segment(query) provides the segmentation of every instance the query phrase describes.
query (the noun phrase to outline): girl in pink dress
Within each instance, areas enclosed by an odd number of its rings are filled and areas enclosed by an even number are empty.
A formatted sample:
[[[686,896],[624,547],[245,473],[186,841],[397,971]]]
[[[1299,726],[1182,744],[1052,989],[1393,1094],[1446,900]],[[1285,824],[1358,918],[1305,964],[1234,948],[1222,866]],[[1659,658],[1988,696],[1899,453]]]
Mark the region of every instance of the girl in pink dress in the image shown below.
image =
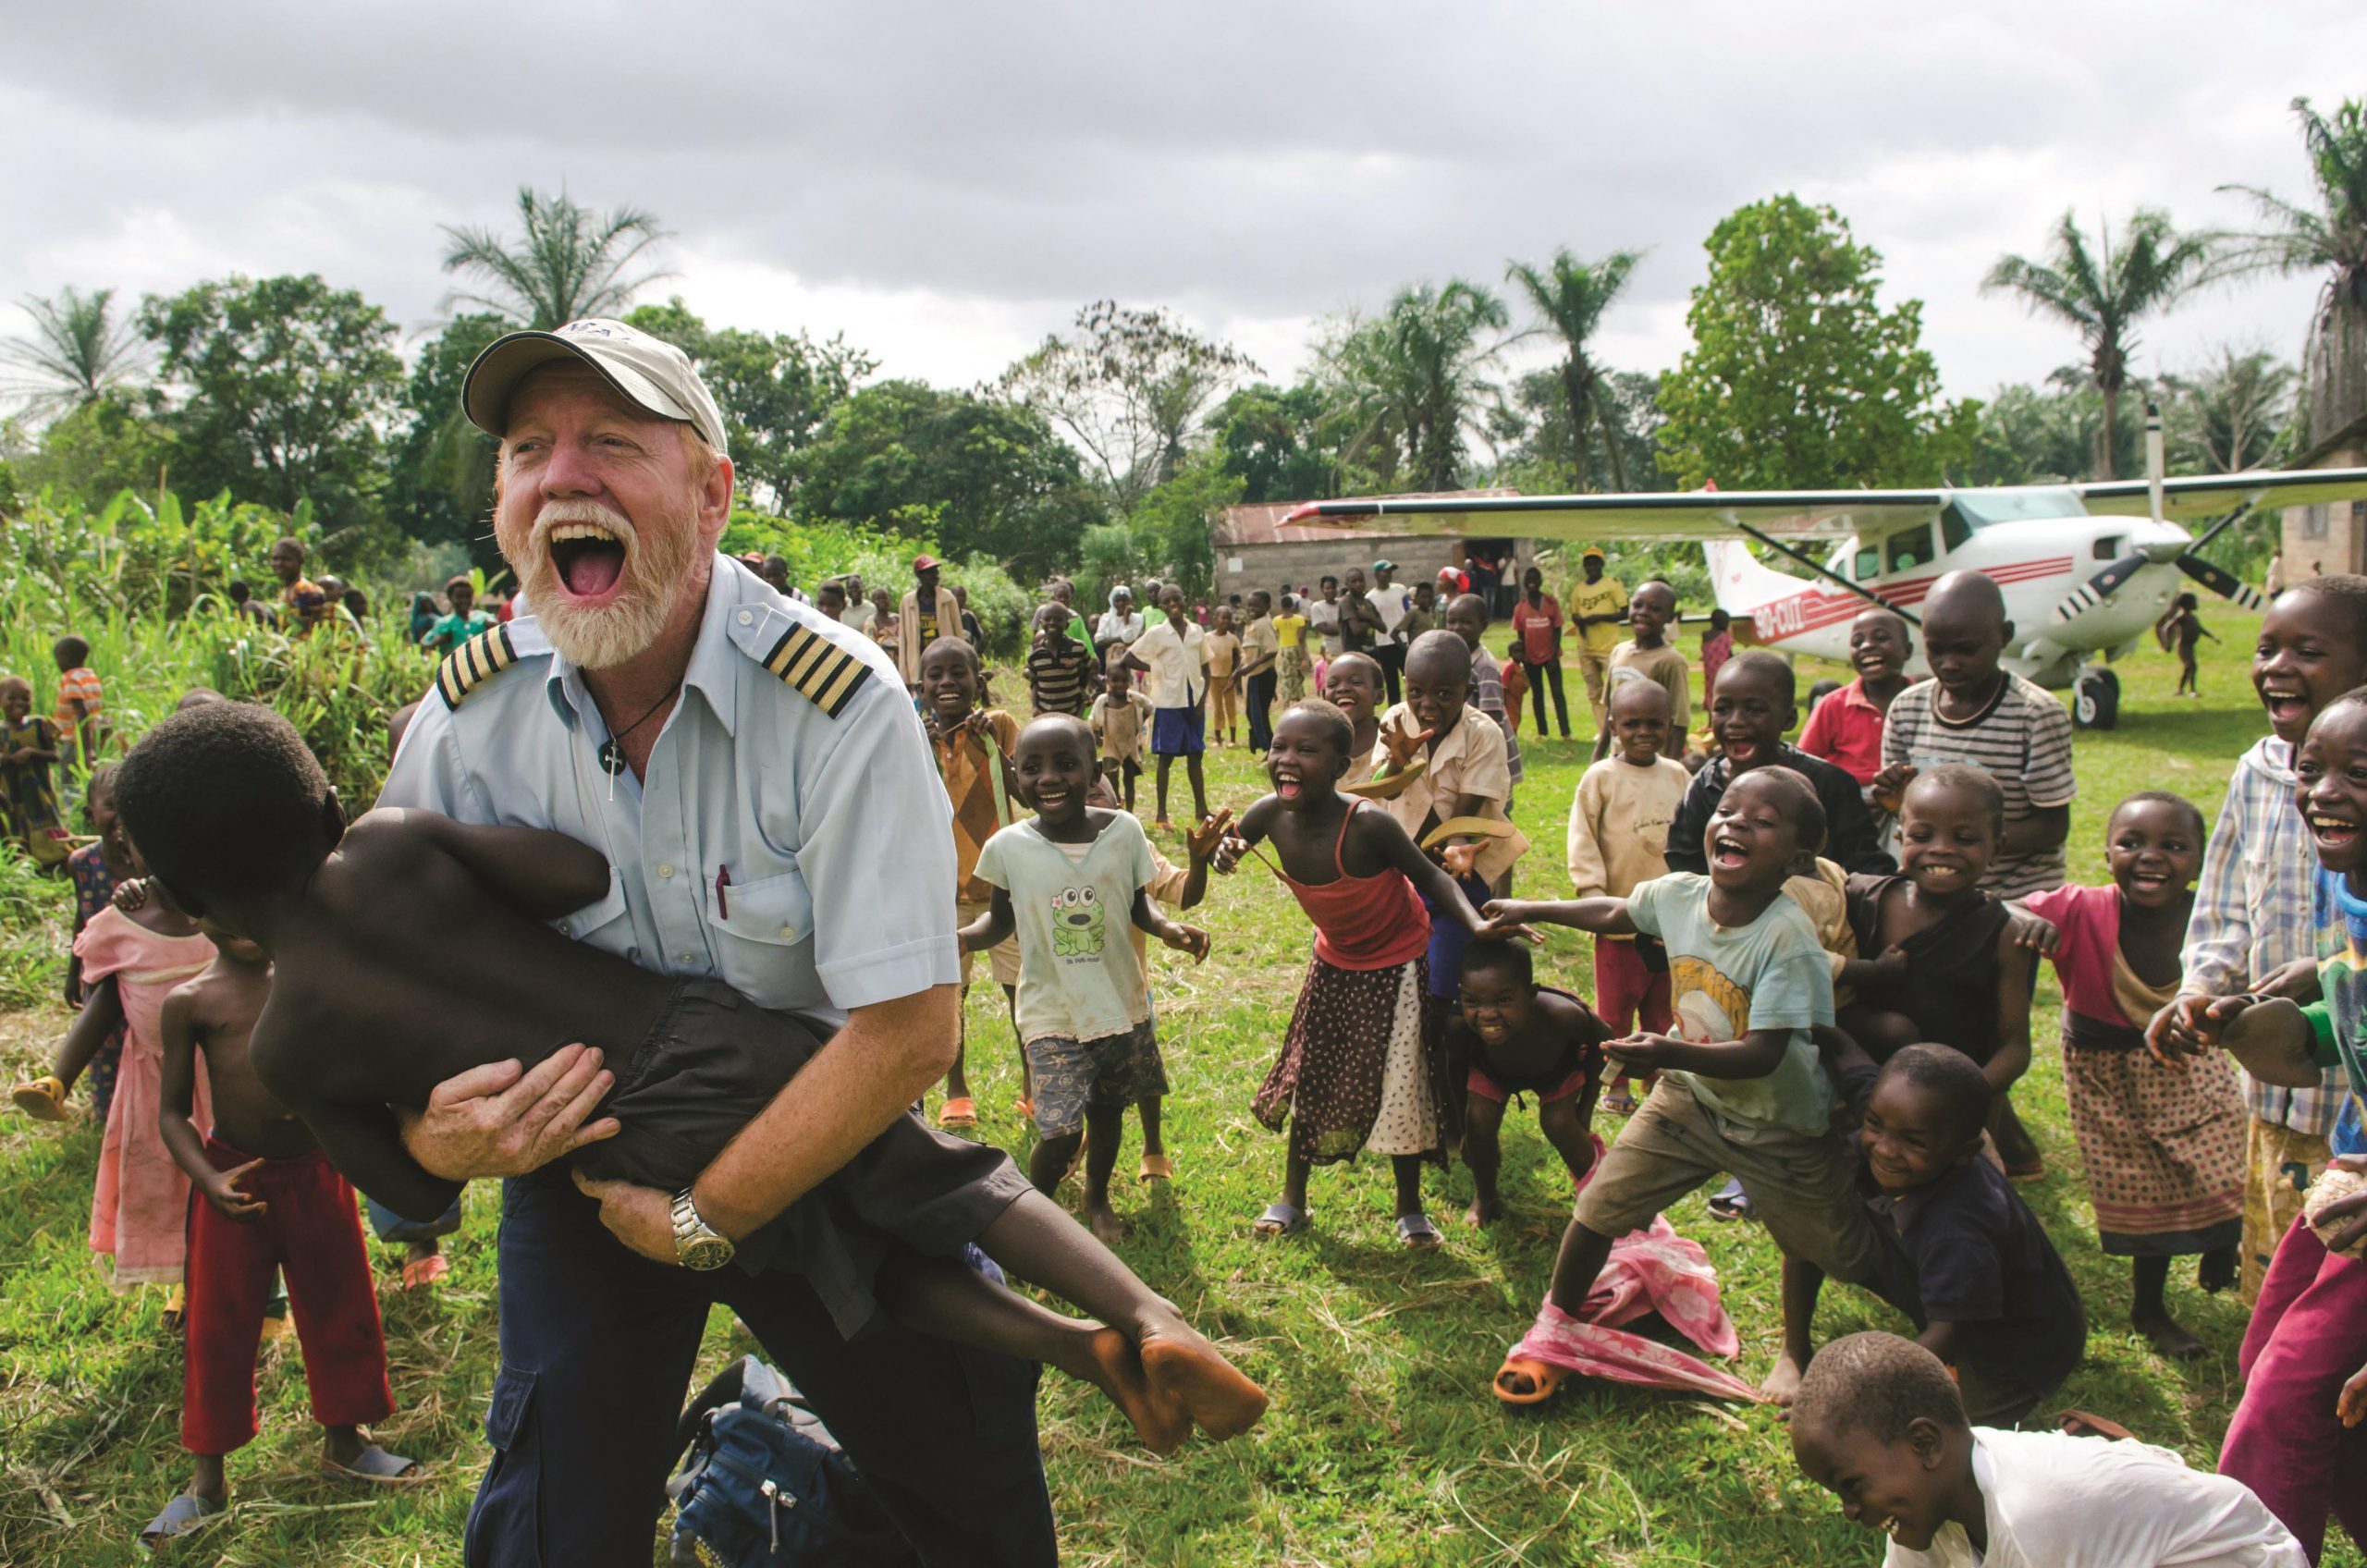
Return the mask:
[[[116,1091],[97,1168],[90,1235],[91,1249],[110,1259],[110,1284],[118,1290],[148,1282],[177,1284],[182,1280],[189,1181],[165,1146],[158,1130],[161,1096],[161,1012],[167,994],[213,962],[216,950],[187,916],[151,897],[129,913],[111,906],[92,920],[74,941],[89,998],[73,1028],[108,1030],[118,1017],[125,1029]],[[211,1125],[210,1100],[202,1060],[198,1068],[191,1118],[200,1126]]]

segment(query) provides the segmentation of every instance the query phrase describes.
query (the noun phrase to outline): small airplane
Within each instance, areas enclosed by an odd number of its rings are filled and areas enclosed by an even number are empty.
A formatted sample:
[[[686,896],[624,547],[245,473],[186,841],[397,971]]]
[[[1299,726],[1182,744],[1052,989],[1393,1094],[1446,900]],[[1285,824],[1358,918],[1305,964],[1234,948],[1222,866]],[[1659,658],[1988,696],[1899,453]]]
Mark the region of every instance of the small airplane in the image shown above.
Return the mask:
[[[1313,501],[1290,512],[1285,522],[1374,525],[1429,534],[1702,541],[1716,600],[1751,642],[1846,663],[1850,622],[1870,604],[1893,609],[1916,627],[1916,607],[1944,572],[1979,570],[1999,583],[2016,633],[2005,663],[2046,687],[2075,687],[2074,717],[2083,728],[2111,729],[2116,717],[2118,680],[2105,666],[2135,649],[2171,603],[2184,575],[2250,610],[2264,608],[2264,595],[2196,553],[2258,504],[2284,507],[2367,498],[2367,468],[2164,478],[2159,419],[2148,410],[2148,478],[2015,487],[1910,490],[1715,492]],[[1807,570],[1817,582],[1772,569],[1751,553],[1746,539]],[[2185,526],[2218,517],[2198,538]],[[1821,561],[1803,546],[1832,543]],[[1926,673],[1919,650],[1909,673]]]

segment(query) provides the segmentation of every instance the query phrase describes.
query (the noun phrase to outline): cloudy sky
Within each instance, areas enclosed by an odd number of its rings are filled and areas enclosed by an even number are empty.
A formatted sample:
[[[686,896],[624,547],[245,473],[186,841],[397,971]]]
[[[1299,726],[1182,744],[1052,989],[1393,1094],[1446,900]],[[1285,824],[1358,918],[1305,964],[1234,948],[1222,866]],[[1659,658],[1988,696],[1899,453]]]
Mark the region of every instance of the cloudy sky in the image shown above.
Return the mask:
[[[2310,194],[2287,103],[2367,93],[2367,8],[2353,1],[2054,0],[2009,5],[1319,3],[720,5],[145,3],[14,7],[0,77],[0,301],[74,285],[160,292],[229,272],[315,271],[383,304],[411,336],[432,329],[444,305],[440,225],[506,224],[521,184],[655,211],[671,231],[667,284],[713,322],[848,335],[896,373],[956,385],[990,377],[1093,297],[1170,304],[1285,376],[1303,362],[1311,322],[1422,278],[1502,279],[1505,259],[1644,247],[1650,257],[1602,335],[1611,363],[1651,371],[1675,361],[1708,230],[1735,205],[1785,190],[1836,205],[1887,259],[1886,299],[1918,297],[1949,389],[1972,396],[2074,359],[2070,339],[1977,285],[1999,252],[2036,250],[2066,207],[2091,224],[2150,203],[2197,227],[2244,219],[2227,181]],[[2220,343],[2297,350],[2314,284],[2285,280],[2217,291],[2147,330],[2139,368],[2194,366]]]

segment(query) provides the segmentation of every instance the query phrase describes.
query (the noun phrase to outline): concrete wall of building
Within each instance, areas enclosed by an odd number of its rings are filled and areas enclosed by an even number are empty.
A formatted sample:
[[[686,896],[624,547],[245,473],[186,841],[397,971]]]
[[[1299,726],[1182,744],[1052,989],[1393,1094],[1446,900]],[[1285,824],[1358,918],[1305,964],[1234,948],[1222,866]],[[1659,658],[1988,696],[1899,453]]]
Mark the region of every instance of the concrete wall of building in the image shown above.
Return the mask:
[[[2283,579],[2287,584],[2298,582],[2316,573],[2356,573],[2367,570],[2367,500],[2285,508],[2281,530]],[[2315,468],[2367,467],[2367,434],[2324,452],[2312,466]]]

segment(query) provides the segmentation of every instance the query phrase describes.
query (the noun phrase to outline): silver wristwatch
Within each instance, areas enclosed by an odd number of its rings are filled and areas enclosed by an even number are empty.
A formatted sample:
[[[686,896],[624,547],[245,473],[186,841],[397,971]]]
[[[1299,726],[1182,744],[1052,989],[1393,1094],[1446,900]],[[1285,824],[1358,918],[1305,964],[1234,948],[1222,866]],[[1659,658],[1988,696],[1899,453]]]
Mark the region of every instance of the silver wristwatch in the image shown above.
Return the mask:
[[[735,1254],[734,1243],[707,1225],[697,1209],[688,1186],[672,1198],[670,1212],[677,1262],[693,1272],[713,1270],[730,1262]]]

